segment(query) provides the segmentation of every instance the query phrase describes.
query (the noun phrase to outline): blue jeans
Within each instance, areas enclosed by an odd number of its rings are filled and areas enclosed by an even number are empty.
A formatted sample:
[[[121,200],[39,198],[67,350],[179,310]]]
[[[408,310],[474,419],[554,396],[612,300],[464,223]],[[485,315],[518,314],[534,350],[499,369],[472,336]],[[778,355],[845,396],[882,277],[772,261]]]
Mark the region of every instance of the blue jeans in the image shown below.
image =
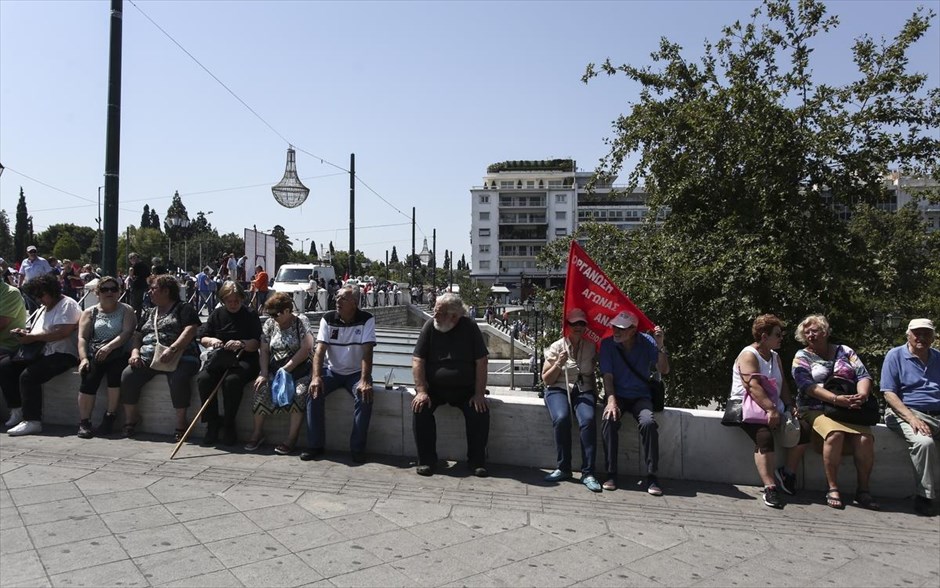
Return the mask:
[[[638,424],[648,475],[656,474],[658,469],[658,426],[654,417],[652,401],[649,397],[644,398],[628,399],[616,396],[616,401],[621,411],[621,418],[626,412],[630,412]],[[617,461],[619,450],[619,437],[618,433],[621,425],[621,421],[604,420],[602,427],[602,437],[604,442],[607,472],[611,478],[617,475]]]
[[[361,392],[357,392],[357,387],[361,378],[361,371],[346,375],[333,373],[329,368],[324,368],[323,378],[324,388],[316,399],[311,397],[307,404],[307,445],[309,449],[315,450],[325,448],[325,400],[327,395],[339,388],[345,388],[352,396],[354,400],[353,426],[350,441],[350,448],[352,452],[364,452],[367,444],[368,429],[370,423],[373,405],[363,401]]]
[[[577,392],[569,397],[567,392],[560,388],[548,388],[545,392],[544,401],[552,420],[557,456],[557,469],[570,473],[572,466],[571,413],[573,409],[579,423],[581,452],[582,476],[594,475],[596,447],[595,395],[593,391]]]

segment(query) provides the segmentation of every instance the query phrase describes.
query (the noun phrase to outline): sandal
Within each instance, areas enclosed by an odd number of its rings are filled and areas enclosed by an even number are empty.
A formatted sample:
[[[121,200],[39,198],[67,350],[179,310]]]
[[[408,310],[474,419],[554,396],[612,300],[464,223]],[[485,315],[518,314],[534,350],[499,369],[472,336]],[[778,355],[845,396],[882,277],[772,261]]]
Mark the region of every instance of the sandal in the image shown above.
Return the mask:
[[[186,433],[186,429],[177,428],[176,430],[175,428],[174,441],[175,443],[179,443],[183,438],[184,434]]]
[[[844,509],[844,504],[841,498],[839,489],[835,488],[830,488],[825,494],[827,505],[831,508],[835,509],[840,510]]]
[[[870,510],[877,511],[881,510],[881,505],[877,502],[874,499],[870,492],[866,490],[858,490],[853,501],[857,506]]]

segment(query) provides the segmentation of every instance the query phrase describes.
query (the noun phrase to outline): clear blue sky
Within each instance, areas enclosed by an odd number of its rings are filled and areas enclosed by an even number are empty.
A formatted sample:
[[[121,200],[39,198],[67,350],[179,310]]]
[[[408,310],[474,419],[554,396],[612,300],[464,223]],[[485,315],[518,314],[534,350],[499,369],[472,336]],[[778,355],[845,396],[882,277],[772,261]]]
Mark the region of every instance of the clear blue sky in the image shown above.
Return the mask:
[[[636,97],[638,88],[623,78],[601,78],[586,86],[579,81],[587,63],[610,59],[644,66],[663,35],[683,45],[690,56],[699,55],[704,39],[718,40],[721,26],[748,17],[757,2],[273,2],[188,1],[135,3],[278,131],[268,128],[150,23],[130,1],[125,1],[119,228],[138,223],[145,203],[164,216],[176,189],[192,217],[202,209],[220,232],[241,232],[247,226],[267,230],[280,223],[298,249],[302,240],[348,248],[348,175],[318,158],[348,169],[350,152],[356,154],[356,175],[391,204],[357,184],[357,248],[379,261],[395,244],[402,258],[411,248],[410,209],[417,206],[417,246],[437,228],[438,261],[446,248],[470,257],[470,187],[481,185],[487,164],[508,159],[575,158],[582,170],[592,170],[605,151],[603,138],[610,134],[611,123]],[[0,161],[8,168],[0,180],[0,206],[14,220],[19,187],[23,186],[37,233],[57,221],[96,226],[98,186],[103,186],[110,2],[0,0]],[[816,71],[824,80],[845,82],[852,73],[850,42],[859,35],[893,36],[918,4],[940,12],[940,1],[830,1],[842,26],[816,43]],[[298,169],[312,193],[299,209],[281,208],[269,190],[282,176],[287,144],[278,134],[317,158],[298,151]],[[935,16],[930,34],[916,46],[910,66],[929,75],[932,88],[940,78],[940,28]]]

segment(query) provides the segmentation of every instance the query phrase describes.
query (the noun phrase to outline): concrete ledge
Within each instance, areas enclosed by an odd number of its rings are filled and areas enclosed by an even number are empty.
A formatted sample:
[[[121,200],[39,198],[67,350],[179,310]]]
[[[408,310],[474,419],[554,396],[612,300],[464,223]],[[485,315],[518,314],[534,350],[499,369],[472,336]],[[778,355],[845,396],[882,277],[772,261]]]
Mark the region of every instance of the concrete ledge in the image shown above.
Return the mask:
[[[669,408],[656,416],[660,435],[660,475],[665,478],[754,485],[760,484],[753,461],[753,445],[744,433],[720,424],[721,413],[714,411]],[[489,460],[494,463],[551,469],[555,468],[555,451],[550,417],[540,398],[494,395],[489,397],[492,414],[489,447]],[[410,408],[412,391],[404,388],[386,389],[379,387],[376,391],[368,447],[369,453],[416,457]],[[877,496],[902,497],[911,495],[914,490],[913,470],[906,445],[902,439],[882,425],[874,427],[876,449],[871,491]],[[77,398],[80,379],[77,372],[68,372],[44,385],[44,422],[78,426]],[[143,432],[170,435],[174,429],[173,411],[165,378],[158,376],[145,386],[140,403]],[[352,420],[352,398],[345,390],[337,390],[327,398],[327,449],[335,451],[348,451]],[[444,459],[463,461],[467,458],[463,418],[460,411],[443,405],[436,412],[439,456]],[[621,429],[619,472],[628,475],[644,474],[638,433],[632,419],[626,418]],[[809,449],[798,476],[800,488],[821,492],[826,488],[821,456]],[[247,440],[252,429],[251,389],[246,387],[237,420],[240,440]],[[283,442],[287,433],[287,416],[269,416],[265,423],[265,434],[269,444]],[[840,486],[849,497],[856,490],[855,469],[850,457],[845,457],[840,471]],[[98,423],[106,407],[106,393],[103,386],[98,395],[93,421]],[[598,408],[598,430],[597,473],[604,474],[604,457],[600,436],[600,412]],[[576,423],[572,430],[574,469],[581,467]],[[190,418],[200,405],[194,384]],[[198,439],[204,433],[201,423],[192,435]],[[781,463],[785,454],[783,449],[776,452]],[[300,445],[305,446],[305,432],[301,432]]]

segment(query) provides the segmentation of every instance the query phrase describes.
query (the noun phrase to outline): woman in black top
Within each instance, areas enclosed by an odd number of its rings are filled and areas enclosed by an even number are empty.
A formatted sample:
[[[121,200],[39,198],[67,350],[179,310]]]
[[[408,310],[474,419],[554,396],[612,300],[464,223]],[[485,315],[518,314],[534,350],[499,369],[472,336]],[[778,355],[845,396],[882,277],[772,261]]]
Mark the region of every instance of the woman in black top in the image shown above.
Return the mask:
[[[224,410],[224,424],[218,413],[218,403],[216,398],[208,405],[202,417],[207,426],[207,431],[203,441],[203,445],[214,445],[218,439],[220,426],[223,430],[222,444],[229,446],[236,443],[237,435],[235,419],[245,385],[259,374],[259,348],[262,328],[258,315],[244,304],[245,298],[244,289],[236,282],[227,280],[219,290],[219,297],[223,305],[213,311],[201,329],[200,343],[210,350],[210,357],[196,378],[201,401],[205,402],[221,378]]]

